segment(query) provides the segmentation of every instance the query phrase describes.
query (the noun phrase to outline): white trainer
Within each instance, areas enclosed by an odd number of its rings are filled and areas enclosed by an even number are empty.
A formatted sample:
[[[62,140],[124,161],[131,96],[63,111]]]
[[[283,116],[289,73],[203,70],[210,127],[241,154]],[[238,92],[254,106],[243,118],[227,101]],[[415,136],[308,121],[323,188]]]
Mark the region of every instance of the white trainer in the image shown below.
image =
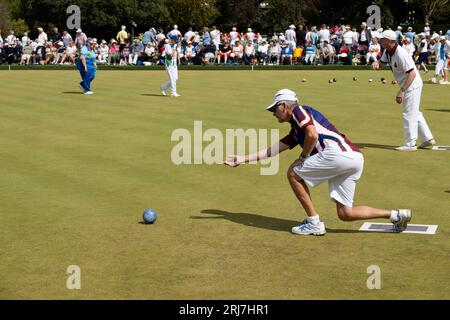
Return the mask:
[[[411,219],[412,217],[412,213],[411,209],[398,209],[397,211],[397,215],[395,218],[395,220],[391,220],[394,226],[394,230],[397,232],[401,232],[405,230],[406,230],[408,223]]]
[[[172,95],[171,93],[171,97],[179,97],[181,96],[177,93],[173,93]]]
[[[163,96],[167,96],[166,92],[162,87],[161,85],[160,87],[161,93]]]
[[[396,148],[395,149],[395,150],[400,151],[415,151],[417,150],[417,146],[410,146],[402,145],[404,146],[400,146]]]
[[[421,143],[418,148],[420,149],[424,149],[428,147],[431,147],[436,144],[436,141],[433,139],[431,139],[427,141]]]
[[[299,224],[301,225],[292,228],[292,233],[299,235],[311,235],[320,236],[325,235],[326,231],[324,223],[321,221],[316,224],[309,223],[306,219]]]
[[[92,91],[88,91],[83,94],[90,95],[95,93]]]
[[[446,81],[440,81],[441,86],[442,85],[446,85],[450,84],[450,82]]]

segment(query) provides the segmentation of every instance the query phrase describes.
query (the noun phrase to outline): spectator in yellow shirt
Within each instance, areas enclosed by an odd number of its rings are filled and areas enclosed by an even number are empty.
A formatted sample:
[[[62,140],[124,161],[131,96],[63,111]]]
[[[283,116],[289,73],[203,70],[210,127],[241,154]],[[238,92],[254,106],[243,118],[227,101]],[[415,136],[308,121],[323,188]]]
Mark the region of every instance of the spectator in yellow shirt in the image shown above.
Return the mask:
[[[293,54],[294,62],[295,64],[299,64],[301,61],[303,53],[303,48],[300,44],[294,49]]]
[[[121,29],[121,31],[119,31],[116,37],[117,41],[119,42],[120,48],[120,52],[122,52],[125,46],[125,40],[129,39],[128,38],[128,34],[126,31],[126,26],[122,26]]]

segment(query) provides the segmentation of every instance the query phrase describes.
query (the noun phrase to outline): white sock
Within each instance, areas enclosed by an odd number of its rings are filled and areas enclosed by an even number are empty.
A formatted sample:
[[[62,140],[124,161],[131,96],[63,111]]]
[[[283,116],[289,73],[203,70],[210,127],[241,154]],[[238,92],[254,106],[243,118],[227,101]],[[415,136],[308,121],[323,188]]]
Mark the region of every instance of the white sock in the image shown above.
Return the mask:
[[[312,216],[308,216],[307,219],[308,222],[314,225],[320,223],[320,220],[319,215],[316,215]]]
[[[391,213],[390,218],[391,222],[395,222],[399,220],[399,211],[397,210],[391,210]]]

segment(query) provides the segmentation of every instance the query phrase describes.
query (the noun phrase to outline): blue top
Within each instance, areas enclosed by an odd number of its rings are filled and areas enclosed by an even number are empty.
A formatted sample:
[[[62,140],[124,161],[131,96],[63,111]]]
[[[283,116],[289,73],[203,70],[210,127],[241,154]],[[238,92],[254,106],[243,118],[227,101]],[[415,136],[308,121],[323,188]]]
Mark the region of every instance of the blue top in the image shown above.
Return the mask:
[[[96,55],[94,51],[86,45],[84,45],[81,50],[80,52],[80,56],[84,58],[85,58],[87,67],[91,67],[95,66],[96,59]]]

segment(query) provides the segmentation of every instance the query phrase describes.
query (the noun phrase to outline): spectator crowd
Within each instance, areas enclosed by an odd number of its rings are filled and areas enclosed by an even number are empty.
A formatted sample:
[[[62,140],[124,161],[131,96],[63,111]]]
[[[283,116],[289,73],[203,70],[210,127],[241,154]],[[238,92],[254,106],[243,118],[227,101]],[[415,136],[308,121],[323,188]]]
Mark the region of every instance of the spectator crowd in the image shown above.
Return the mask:
[[[102,39],[98,41],[94,38],[98,64],[117,65],[156,65],[164,63],[164,44],[171,35],[178,35],[181,45],[177,47],[179,64],[214,64],[311,65],[340,64],[347,65],[362,65],[369,64],[381,57],[382,50],[377,39],[384,29],[372,30],[363,22],[358,29],[349,25],[331,26],[323,25],[319,28],[290,25],[284,32],[262,35],[249,27],[245,32],[241,32],[235,27],[223,33],[215,25],[211,28],[205,27],[200,31],[194,31],[190,27],[183,35],[176,25],[166,34],[162,28],[152,28],[137,37],[131,35],[123,25],[116,37],[110,40]],[[31,39],[27,33],[18,36],[11,30],[7,36],[0,33],[0,64],[23,64],[27,65],[40,64],[74,64],[79,51],[86,43],[88,36],[79,28],[73,37],[68,31],[59,32],[58,28],[53,28],[49,35],[41,28],[37,28],[37,39]],[[437,33],[432,33],[427,23],[423,31],[416,34],[410,26],[405,30],[400,26],[396,29],[398,44],[404,47],[427,72],[426,65],[431,63],[432,56],[436,56],[442,37],[446,37],[446,46],[450,47],[450,30],[445,34],[441,31]]]

